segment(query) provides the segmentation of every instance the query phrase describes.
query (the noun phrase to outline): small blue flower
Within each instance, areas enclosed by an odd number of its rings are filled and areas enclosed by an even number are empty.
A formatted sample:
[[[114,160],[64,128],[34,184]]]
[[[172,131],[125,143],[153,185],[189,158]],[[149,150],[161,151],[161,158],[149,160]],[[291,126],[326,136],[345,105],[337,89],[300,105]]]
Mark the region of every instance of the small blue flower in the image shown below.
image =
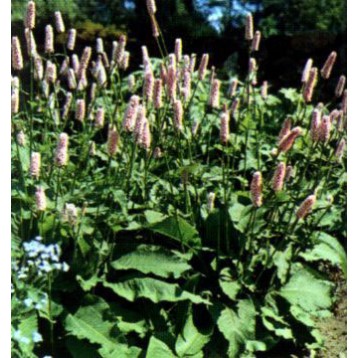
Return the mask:
[[[31,307],[33,303],[33,300],[31,298],[27,298],[23,301],[26,307]]]
[[[33,331],[32,338],[34,343],[37,343],[43,341],[42,335],[36,331],[34,333]]]

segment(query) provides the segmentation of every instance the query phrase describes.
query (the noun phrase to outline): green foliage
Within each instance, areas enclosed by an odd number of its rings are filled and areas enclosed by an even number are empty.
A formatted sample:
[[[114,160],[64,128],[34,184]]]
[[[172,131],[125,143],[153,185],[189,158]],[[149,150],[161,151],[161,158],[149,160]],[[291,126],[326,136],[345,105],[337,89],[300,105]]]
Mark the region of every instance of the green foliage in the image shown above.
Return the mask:
[[[87,84],[77,75],[75,88],[69,88],[68,76],[58,68],[67,55],[60,53],[44,55],[57,66],[58,80],[52,83],[47,74],[44,81],[34,77],[31,63],[17,73],[20,84],[12,83],[12,100],[21,93],[19,110],[12,110],[12,312],[12,352],[15,357],[47,356],[52,346],[54,356],[93,357],[205,358],[212,353],[220,357],[252,357],[284,341],[316,351],[323,344],[314,320],[328,316],[334,299],[328,270],[334,265],[346,274],[345,234],[346,172],[345,154],[338,156],[337,145],[346,138],[344,100],[333,97],[320,107],[323,115],[334,117],[328,138],[311,136],[311,114],[321,100],[319,89],[323,81],[319,77],[312,101],[305,100],[302,91],[292,88],[281,89],[266,96],[255,82],[255,72],[239,80],[237,89],[230,94],[230,79],[221,79],[217,106],[211,104],[213,83],[208,70],[201,80],[197,67],[188,73],[187,55],[177,62],[176,98],[183,106],[183,121],[165,84],[160,107],[150,96],[150,73],[157,79],[163,76],[169,57],[145,59],[143,68],[131,73],[117,64],[102,65],[100,57],[93,52],[86,70]],[[158,13],[158,20],[174,11],[183,27],[190,8],[187,1],[167,2]],[[290,131],[299,126],[302,130],[288,150],[277,137],[287,116],[292,120]],[[102,24],[87,22],[78,35],[84,43],[104,34]],[[296,213],[304,200],[314,194],[316,201],[302,217]],[[134,129],[127,122],[136,94],[146,113],[135,106]],[[279,163],[293,167],[292,176],[278,175],[276,171]],[[190,96],[185,97],[183,75],[190,73],[192,82]],[[41,168],[37,173],[33,152],[41,153]],[[67,156],[61,151],[65,146],[61,133],[66,133],[69,139]],[[63,107],[70,92],[72,96],[67,117]],[[85,101],[85,119],[79,120],[81,100]],[[144,6],[134,9],[149,21]],[[253,181],[254,172],[261,173],[262,184]],[[98,122],[100,107],[104,110],[104,124]],[[135,88],[129,86],[129,75],[135,75]],[[149,31],[144,22],[139,31]],[[116,38],[118,33],[109,33],[108,38]],[[160,51],[166,52],[159,37]],[[195,24],[188,21],[187,32]],[[214,79],[221,78],[220,69]],[[281,188],[275,187],[282,178]],[[28,87],[25,78],[31,79]]]

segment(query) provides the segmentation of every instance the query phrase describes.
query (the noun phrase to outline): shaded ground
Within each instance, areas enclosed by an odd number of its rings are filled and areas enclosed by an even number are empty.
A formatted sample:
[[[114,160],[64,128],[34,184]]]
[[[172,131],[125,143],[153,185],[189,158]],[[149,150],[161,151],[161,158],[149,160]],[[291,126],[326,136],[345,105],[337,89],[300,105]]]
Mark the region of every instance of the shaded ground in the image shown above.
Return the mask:
[[[334,316],[321,321],[318,326],[325,338],[325,347],[318,356],[320,358],[343,358],[347,357],[347,290],[345,281],[341,280],[338,284],[337,291],[337,303],[334,312]]]

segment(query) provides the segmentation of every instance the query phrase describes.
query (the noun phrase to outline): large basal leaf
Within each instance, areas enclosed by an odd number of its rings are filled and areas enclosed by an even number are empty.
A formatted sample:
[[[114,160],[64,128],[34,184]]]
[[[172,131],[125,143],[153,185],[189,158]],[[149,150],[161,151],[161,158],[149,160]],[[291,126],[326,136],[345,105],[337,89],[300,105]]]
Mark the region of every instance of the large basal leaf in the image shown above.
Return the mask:
[[[110,356],[112,354],[117,354],[117,357],[135,357],[127,345],[120,341],[111,334],[114,326],[114,323],[104,319],[104,311],[108,311],[109,305],[104,301],[100,299],[90,305],[81,307],[74,315],[70,314],[66,317],[65,324],[66,331],[79,339],[85,339],[92,343],[101,345],[102,351],[101,356],[105,358]]]
[[[179,278],[183,273],[191,268],[191,266],[181,258],[180,258],[173,253],[160,247],[145,245],[141,245],[136,250],[124,255],[112,263],[112,267],[118,270],[127,270],[134,269],[145,274],[151,273],[164,278],[172,277]]]
[[[24,351],[32,352],[31,351],[34,346],[32,336],[34,332],[37,332],[38,328],[38,324],[36,315],[32,313],[32,315],[22,319],[18,326],[18,330],[21,332],[21,336],[28,339],[28,343],[22,343],[21,341],[20,345]]]
[[[219,329],[229,343],[228,356],[231,358],[239,357],[249,346],[246,344],[255,340],[255,321],[256,313],[254,305],[251,300],[240,300],[238,306],[238,312],[228,308],[223,309],[217,322]]]
[[[312,273],[305,269],[301,269],[294,274],[286,285],[281,288],[279,295],[286,299],[290,304],[299,306],[305,311],[313,313],[317,311],[328,309],[332,303],[331,292],[332,286],[329,282],[319,279]]]
[[[153,336],[150,339],[146,355],[146,358],[176,358],[176,356],[167,345]]]
[[[71,353],[71,357],[76,358],[99,358],[100,356],[96,349],[97,347],[91,344],[84,340],[80,340],[72,336],[66,338],[66,346],[70,352]]]
[[[261,307],[261,317],[263,325],[270,331],[275,333],[276,336],[285,338],[286,339],[292,339],[293,335],[292,331],[289,325],[285,320],[283,316],[281,315],[277,306],[277,302],[272,294],[268,294],[265,298],[265,306]]]
[[[190,247],[196,247],[200,246],[201,241],[198,233],[196,229],[183,219],[179,217],[169,217],[162,221],[149,226],[148,228],[153,231],[160,234],[180,242]]]
[[[192,315],[189,315],[187,320],[182,331],[177,338],[176,342],[175,347],[176,352],[179,357],[197,357],[195,358],[203,357],[203,353],[202,350],[207,343],[208,343],[210,339],[211,333],[205,334],[198,331],[194,324]]]
[[[197,304],[201,303],[210,304],[210,302],[204,299],[199,296],[186,291],[182,290],[178,284],[167,283],[159,280],[147,277],[142,278],[133,278],[122,282],[114,283],[103,282],[104,286],[109,288],[115,292],[118,295],[132,302],[139,298],[146,298],[155,303],[161,302],[162,301],[175,302],[187,300]]]
[[[346,253],[344,249],[337,239],[323,232],[317,233],[316,243],[313,249],[308,250],[300,255],[308,262],[315,261],[324,260],[329,262],[340,267],[346,278],[347,270],[347,260]]]

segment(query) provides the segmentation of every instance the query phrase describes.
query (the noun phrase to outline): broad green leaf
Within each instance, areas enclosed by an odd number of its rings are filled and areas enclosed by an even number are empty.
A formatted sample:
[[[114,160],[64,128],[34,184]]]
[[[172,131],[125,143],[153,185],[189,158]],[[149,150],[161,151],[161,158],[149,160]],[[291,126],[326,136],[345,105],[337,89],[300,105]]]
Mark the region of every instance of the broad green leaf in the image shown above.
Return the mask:
[[[229,343],[228,355],[230,358],[234,358],[239,356],[246,350],[248,342],[255,340],[255,321],[256,313],[254,305],[251,300],[240,300],[238,306],[238,312],[228,308],[223,309],[217,322],[220,331]]]
[[[202,348],[209,342],[211,334],[203,334],[198,331],[194,324],[192,315],[189,315],[187,320],[182,331],[179,335],[176,342],[175,347],[176,352],[179,357],[203,357]]]
[[[18,326],[18,330],[21,332],[21,336],[27,338],[29,341],[29,343],[20,343],[20,344],[24,350],[29,351],[27,350],[31,351],[34,346],[32,336],[34,332],[37,332],[38,328],[38,324],[36,315],[32,313],[32,315],[22,319]]]
[[[136,250],[122,256],[111,264],[114,269],[121,270],[128,270],[133,269],[141,272],[145,274],[151,273],[164,278],[167,278],[171,277],[178,278],[186,271],[192,268],[187,262],[175,255],[173,253],[158,246],[140,245]]]
[[[149,344],[147,349],[146,358],[176,358],[176,356],[166,344],[153,336],[150,339]]]
[[[229,210],[230,217],[234,224],[234,227],[241,232],[244,232],[249,222],[250,218],[250,213],[253,207],[249,206],[245,206],[239,203],[235,203]]]
[[[271,307],[266,306],[261,308],[261,313],[262,321],[265,327],[270,331],[274,332],[278,337],[282,337],[286,339],[291,339],[293,338],[293,334],[291,328],[290,328],[288,323],[279,315],[278,311],[277,311]]]
[[[152,224],[160,222],[164,220],[166,216],[163,214],[159,212],[151,210],[146,210],[144,213],[146,219],[149,224]]]
[[[234,278],[229,268],[225,268],[220,272],[220,276],[219,283],[221,288],[226,295],[231,299],[235,301],[237,295],[241,288],[241,286],[236,278]]]
[[[325,281],[318,278],[312,273],[305,269],[301,269],[294,274],[286,285],[281,288],[279,295],[286,299],[290,304],[299,306],[306,311],[313,313],[319,310],[327,309],[331,306],[332,302],[331,292],[332,286],[328,281]]]
[[[141,353],[141,349],[140,349],[136,347],[128,347],[124,345],[122,345],[114,348],[110,348],[106,346],[105,346],[99,349],[99,352],[102,358],[131,358],[135,358],[139,357]]]
[[[100,356],[96,349],[97,347],[91,344],[84,340],[80,340],[72,336],[66,338],[66,346],[70,352],[71,353],[71,357],[76,358],[99,358]]]
[[[342,270],[346,278],[347,270],[347,260],[346,253],[344,249],[337,239],[323,232],[319,232],[315,241],[315,245],[312,249],[308,250],[300,255],[308,262],[315,261],[324,260],[328,261],[334,265],[338,265]]]
[[[274,264],[277,268],[277,275],[280,280],[282,284],[286,281],[287,275],[289,271],[290,263],[292,255],[292,245],[289,245],[287,249],[284,251],[278,251],[274,254],[273,259]]]
[[[183,219],[179,217],[170,217],[162,221],[149,226],[148,228],[153,231],[160,234],[180,242],[190,247],[194,246],[195,247],[199,246],[201,241],[197,230]]]
[[[155,303],[161,302],[162,301],[175,302],[187,300],[197,304],[201,303],[210,304],[208,301],[195,294],[182,290],[178,284],[173,284],[147,277],[142,278],[134,278],[123,281],[124,282],[113,283],[103,282],[104,286],[111,289],[118,295],[132,302],[139,298],[146,298]]]
[[[116,353],[118,357],[130,357],[128,351],[127,345],[120,341],[111,334],[114,326],[114,323],[104,319],[104,312],[108,310],[109,308],[108,304],[100,298],[94,303],[80,308],[74,315],[70,314],[65,318],[65,327],[68,333],[80,339],[85,339],[92,343],[101,345],[105,352],[113,354]],[[102,357],[106,356],[101,354]]]
[[[92,276],[92,277],[86,280],[81,277],[82,276],[77,275],[76,278],[78,282],[84,291],[87,292],[97,285],[97,283],[101,281],[101,279],[100,278],[96,276]]]

